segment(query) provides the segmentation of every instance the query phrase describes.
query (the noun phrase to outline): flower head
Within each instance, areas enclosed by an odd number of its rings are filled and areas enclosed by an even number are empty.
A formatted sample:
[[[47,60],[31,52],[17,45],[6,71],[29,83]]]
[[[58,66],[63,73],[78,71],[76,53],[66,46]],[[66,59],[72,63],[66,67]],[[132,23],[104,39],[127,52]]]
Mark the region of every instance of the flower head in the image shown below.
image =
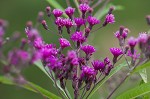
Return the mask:
[[[88,67],[90,66],[83,66],[82,69],[82,74],[81,75],[87,78],[95,76],[96,72],[95,72],[94,68]]]
[[[137,43],[137,39],[133,37],[130,37],[128,40],[128,42],[129,46],[134,47]]]
[[[34,47],[38,49],[41,49],[44,45],[42,38],[38,38],[34,40]]]
[[[104,62],[103,62],[99,60],[94,60],[92,63],[93,66],[95,70],[102,70],[106,67],[105,66]]]
[[[54,8],[53,13],[55,17],[55,18],[60,17],[63,13],[64,12],[59,9],[55,9]]]
[[[74,15],[75,9],[76,8],[69,7],[65,9],[65,13],[70,17],[72,17],[73,13]]]
[[[73,21],[72,23],[71,19],[64,19],[64,26],[66,26],[66,28],[69,28],[73,26]]]
[[[122,54],[123,54],[122,50],[119,48],[110,48],[110,52],[115,56],[113,57],[117,57]]]
[[[73,41],[80,42],[81,43],[85,41],[85,37],[83,35],[82,31],[78,32],[76,32],[71,35],[71,40]]]
[[[140,54],[137,54],[137,51],[135,50],[133,55],[129,49],[127,55],[128,56],[132,58],[135,62],[139,57],[140,59]]]
[[[84,4],[80,4],[79,7],[79,8],[82,13],[86,13],[90,7],[89,8],[89,4],[88,6],[85,2]]]
[[[70,42],[66,39],[64,38],[60,38],[59,40],[61,48],[63,48],[71,46]]]
[[[90,25],[91,26],[93,26],[100,23],[100,19],[99,21],[96,17],[88,16],[87,21]]]
[[[70,60],[77,57],[77,56],[76,52],[72,50],[73,51],[68,51],[67,56],[69,60]]]
[[[141,43],[146,43],[148,38],[148,35],[145,33],[140,33],[138,38],[138,42]]]
[[[93,46],[86,44],[88,45],[81,46],[81,50],[85,52],[87,55],[92,54],[97,51],[96,50]]]
[[[111,24],[113,24],[115,22],[115,18],[113,14],[107,14],[105,18],[105,22]]]
[[[77,26],[80,27],[80,26],[85,24],[86,21],[82,18],[74,18],[74,20]]]
[[[56,21],[55,19],[55,24],[59,27],[63,27],[64,25],[64,19],[60,17],[57,17]]]

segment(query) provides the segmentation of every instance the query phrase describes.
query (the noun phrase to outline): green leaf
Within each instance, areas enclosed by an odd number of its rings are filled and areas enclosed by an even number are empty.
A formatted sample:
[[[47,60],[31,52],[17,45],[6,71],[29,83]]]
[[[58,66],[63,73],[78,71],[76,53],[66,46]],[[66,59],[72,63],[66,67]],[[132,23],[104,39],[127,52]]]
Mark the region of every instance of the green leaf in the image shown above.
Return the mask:
[[[61,98],[50,92],[35,84],[30,82],[26,83],[28,84],[21,85],[21,87],[34,92],[37,93],[39,93],[46,97],[50,99],[61,99]],[[4,76],[0,76],[0,83],[11,85],[14,85],[18,86],[18,85],[9,79]]]
[[[147,83],[147,74],[146,69],[143,69],[139,71],[139,73],[144,82]]]
[[[41,61],[38,61],[34,63],[37,67],[45,73],[53,82],[54,84],[54,82],[50,76],[49,75],[47,71],[46,73],[46,70],[49,71],[47,67],[45,71],[44,67],[45,66],[43,66]],[[66,95],[64,90],[61,88],[60,83],[58,80],[57,83],[56,81],[57,85],[62,92],[63,92],[66,97],[68,96]],[[72,99],[70,94],[67,88],[66,87],[66,91],[70,98],[71,99]],[[55,84],[54,85],[55,87]]]
[[[120,70],[124,67],[128,65],[127,64],[126,62],[123,63],[118,66],[115,66],[114,68],[106,78],[100,83],[96,85],[96,86],[89,96],[89,98],[92,97],[92,96],[104,83],[111,77]]]
[[[114,6],[115,7],[115,11],[119,10],[123,10],[124,9],[123,6],[119,5],[114,5],[111,3],[109,4],[105,7],[105,8],[101,10],[101,9],[97,11],[97,12],[94,16],[99,19],[100,19],[108,13],[110,6]]]
[[[123,92],[123,94],[122,94],[116,98],[119,99],[133,99],[140,96],[144,95],[148,93],[150,93],[150,83],[146,83],[144,84],[143,84],[139,86],[129,90],[125,92]]]
[[[63,11],[64,11],[64,8],[59,4],[57,0],[45,0],[50,3],[49,4],[55,8],[60,9]],[[63,14],[64,17],[69,17],[65,14]]]
[[[137,67],[136,68],[132,73],[138,72],[139,71],[145,68],[146,68],[150,67],[150,62],[148,62],[146,63],[141,65]]]

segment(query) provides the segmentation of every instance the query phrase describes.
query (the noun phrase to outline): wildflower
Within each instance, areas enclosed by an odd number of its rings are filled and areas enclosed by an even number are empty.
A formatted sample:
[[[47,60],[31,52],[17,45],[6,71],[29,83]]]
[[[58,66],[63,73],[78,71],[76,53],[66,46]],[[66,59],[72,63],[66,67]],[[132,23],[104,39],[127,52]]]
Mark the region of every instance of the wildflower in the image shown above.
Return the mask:
[[[106,67],[105,66],[104,62],[103,62],[99,60],[94,60],[92,63],[93,66],[95,70],[102,70]]]
[[[59,40],[61,48],[63,49],[63,48],[71,46],[70,42],[66,39],[64,38],[60,38]]]
[[[47,16],[50,17],[51,13],[51,7],[49,6],[47,6],[45,10],[46,10]]]
[[[115,22],[115,18],[113,14],[107,14],[105,18],[105,22],[104,22],[103,26],[106,26],[108,24],[113,24]]]
[[[75,11],[75,8],[69,7],[65,9],[65,13],[67,14],[70,19],[72,19],[72,17]]]
[[[134,54],[134,48],[137,43],[137,39],[133,37],[130,37],[128,40],[128,44],[130,47],[131,53]]]
[[[90,5],[84,4],[80,4],[79,7],[80,11],[84,14],[87,12],[90,7],[88,6]]]
[[[85,37],[83,36],[83,32],[81,30],[80,32],[76,32],[72,34],[70,39],[73,41],[77,42],[82,43],[85,41]]]
[[[77,31],[79,31],[81,26],[85,24],[86,21],[82,18],[74,18],[74,22],[76,23],[77,27]]]
[[[88,45],[81,46],[81,50],[85,52],[87,56],[88,55],[92,55],[95,51],[96,53],[96,49],[92,46],[87,44]]]
[[[90,25],[89,27],[91,30],[93,26],[100,23],[100,19],[99,21],[96,17],[88,16],[87,21],[89,24]]]
[[[122,54],[123,54],[122,50],[118,48],[110,48],[110,52],[113,54],[114,58],[113,59],[113,63],[116,63],[117,61],[117,57]]]
[[[38,38],[34,40],[34,47],[38,49],[41,49],[44,45],[42,38]]]
[[[55,17],[56,18],[60,17],[63,13],[64,12],[59,9],[55,9],[54,8],[53,13]]]

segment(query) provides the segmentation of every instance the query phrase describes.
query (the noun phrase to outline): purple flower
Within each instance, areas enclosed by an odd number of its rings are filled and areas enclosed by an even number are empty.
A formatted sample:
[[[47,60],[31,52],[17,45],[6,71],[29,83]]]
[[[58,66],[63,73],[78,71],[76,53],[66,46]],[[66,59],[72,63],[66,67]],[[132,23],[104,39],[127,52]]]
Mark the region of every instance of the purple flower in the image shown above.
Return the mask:
[[[133,55],[129,49],[127,55],[128,56],[132,58],[135,62],[139,57],[140,59],[140,54],[137,54],[137,51],[135,50]]]
[[[129,46],[134,47],[137,43],[137,39],[133,37],[130,37],[128,40],[128,42]]]
[[[72,62],[69,62],[73,65],[78,65],[79,64],[76,52],[72,50],[73,51],[68,51],[67,56],[67,60]]]
[[[44,45],[42,38],[38,38],[34,40],[34,47],[38,49],[41,49]]]
[[[63,49],[63,48],[71,46],[70,42],[66,39],[64,38],[60,38],[59,40],[61,48]]]
[[[72,34],[70,39],[73,41],[79,42],[82,43],[85,41],[85,37],[83,35],[82,31],[78,32],[76,32]]]
[[[66,28],[69,28],[73,26],[73,21],[72,23],[71,19],[64,19],[64,26],[66,26]]]
[[[67,56],[69,60],[73,60],[72,59],[77,57],[77,56],[76,52],[72,50],[73,51],[68,51]]]
[[[79,8],[82,13],[86,13],[90,7],[88,6],[90,5],[85,4],[81,4],[80,3]]]
[[[115,18],[113,14],[107,14],[105,18],[105,21],[108,25],[109,22],[109,24],[113,24],[115,22]]]
[[[144,43],[145,44],[147,42],[148,36],[146,33],[140,33],[138,39],[139,44],[140,43]]]
[[[100,23],[100,19],[99,21],[96,17],[88,16],[87,20],[91,27],[95,25]]]
[[[65,13],[71,18],[75,11],[75,8],[69,7],[65,9]]]
[[[116,31],[118,32],[114,33],[115,37],[119,39],[122,38],[126,39],[129,32],[130,31],[126,28],[125,28],[122,33],[121,35],[120,32],[121,31]]]
[[[5,31],[4,32],[4,28],[0,26],[0,37],[2,37],[3,36]]]
[[[36,38],[40,37],[39,33],[37,29],[31,29],[31,30],[27,27],[25,30],[25,32],[27,36],[30,41],[34,41]]]
[[[82,46],[81,49],[83,51],[88,55],[90,54],[90,55],[94,53],[95,51],[96,53],[96,49],[92,46],[87,44],[87,45]]]
[[[50,69],[54,70],[54,72],[58,72],[56,71],[59,70],[62,68],[62,64],[60,60],[59,62],[59,59],[53,56],[50,56],[49,59],[49,63],[46,65],[51,68]]]
[[[81,27],[80,26],[85,24],[86,21],[82,18],[74,18],[75,24],[76,22],[77,27]]]
[[[43,47],[40,51],[40,52],[42,55],[43,60],[47,61],[45,60],[51,56],[56,56],[58,52],[59,51],[55,48],[51,48]]]
[[[56,21],[55,19],[55,24],[59,27],[63,27],[64,25],[64,19],[60,17],[57,17]]]
[[[106,65],[111,63],[110,59],[107,57],[104,59],[104,64]]]
[[[55,18],[60,17],[63,13],[64,12],[59,9],[55,9],[54,8],[53,13],[55,17]]]
[[[104,62],[103,62],[99,60],[94,60],[92,63],[93,66],[95,70],[102,70],[106,67],[105,66]]]
[[[110,52],[115,56],[113,57],[117,57],[122,54],[123,54],[122,50],[119,48],[110,48]]]
[[[42,58],[42,53],[41,55],[40,51],[35,51],[35,53],[34,51],[31,59],[30,62],[33,63]]]
[[[81,76],[88,78],[90,77],[94,77],[96,74],[95,70],[93,70],[95,69],[88,66],[84,66],[83,65],[82,70]]]

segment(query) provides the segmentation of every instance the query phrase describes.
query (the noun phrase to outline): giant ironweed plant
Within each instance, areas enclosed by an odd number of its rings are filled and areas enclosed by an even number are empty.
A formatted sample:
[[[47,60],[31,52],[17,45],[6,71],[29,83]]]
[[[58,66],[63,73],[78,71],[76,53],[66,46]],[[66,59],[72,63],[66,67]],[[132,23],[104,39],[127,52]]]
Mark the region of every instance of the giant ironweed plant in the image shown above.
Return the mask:
[[[123,67],[126,66],[128,69],[128,73],[123,76],[120,82],[116,87],[106,98],[110,99],[114,93],[126,80],[129,76],[138,71],[145,69],[149,65],[150,51],[150,36],[147,32],[140,33],[137,38],[130,36],[132,37],[127,38],[129,31],[129,29],[123,26],[120,26],[119,30],[114,33],[114,37],[118,38],[118,43],[120,47],[114,47],[110,48],[110,52],[113,56],[113,59],[111,59],[107,56],[103,59],[95,59],[91,56],[96,53],[96,48],[92,45],[88,44],[88,38],[93,35],[95,31],[99,31],[102,28],[107,28],[107,25],[114,24],[115,22],[115,16],[113,15],[113,11],[116,7],[110,7],[105,16],[105,19],[100,21],[98,18],[93,16],[93,10],[101,1],[101,0],[91,7],[89,6],[92,1],[86,0],[80,0],[80,4],[76,1],[77,8],[71,7],[70,2],[66,0],[68,7],[63,11],[57,8],[52,10],[50,6],[46,7],[46,14],[53,24],[53,30],[47,24],[48,21],[44,20],[43,16],[43,12],[40,12],[38,16],[38,22],[34,27],[31,21],[27,22],[25,30],[26,36],[27,34],[27,39],[23,38],[21,39],[21,43],[19,48],[15,48],[9,51],[7,55],[3,54],[3,50],[5,45],[12,41],[18,40],[19,36],[16,32],[10,39],[3,37],[7,24],[6,20],[0,20],[0,60],[4,65],[3,72],[5,76],[1,76],[0,82],[8,84],[18,85],[32,91],[36,92],[40,94],[45,98],[57,99],[61,98],[66,99],[86,99],[91,97],[109,78]],[[32,64],[36,65],[52,80],[57,91],[59,95],[56,95],[26,80],[21,73],[22,69]],[[117,97],[119,99],[127,99],[137,97],[144,94],[150,92],[149,83],[145,83],[133,89],[128,91],[124,93]],[[45,42],[39,32],[38,27],[41,23],[46,31],[56,34],[58,37],[59,46],[56,46],[56,44],[50,43],[50,44]],[[73,96],[71,96],[67,88],[67,82],[71,82],[72,87],[73,91]],[[124,60],[125,62],[116,67],[116,65],[120,60]],[[149,26],[150,24],[150,18],[148,15],[146,18]],[[94,27],[98,24],[102,25],[95,29]],[[68,34],[68,38],[64,38],[64,34]],[[80,11],[78,15],[74,14],[76,11]],[[139,46],[140,52],[138,50],[135,46]],[[108,1],[104,5],[106,6]],[[142,76],[143,80],[145,78]]]

